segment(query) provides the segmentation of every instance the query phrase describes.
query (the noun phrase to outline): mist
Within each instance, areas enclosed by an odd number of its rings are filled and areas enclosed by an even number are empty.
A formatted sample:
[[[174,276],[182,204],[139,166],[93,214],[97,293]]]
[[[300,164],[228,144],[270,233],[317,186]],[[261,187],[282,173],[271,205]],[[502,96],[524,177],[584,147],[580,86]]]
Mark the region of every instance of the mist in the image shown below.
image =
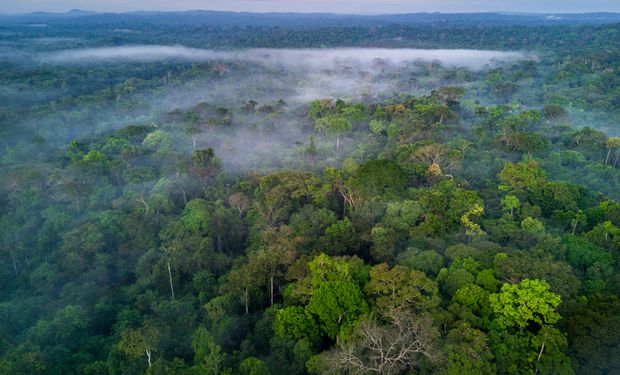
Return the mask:
[[[150,123],[161,114],[178,109],[188,110],[199,103],[208,103],[214,106],[229,108],[233,115],[234,135],[222,129],[223,134],[200,135],[195,137],[200,147],[212,147],[221,158],[229,171],[242,172],[268,164],[280,166],[279,155],[282,149],[300,147],[309,140],[311,126],[298,120],[310,101],[325,98],[340,99],[351,102],[378,102],[388,100],[401,94],[427,95],[433,90],[451,83],[440,76],[448,70],[453,74],[472,74],[477,76],[470,84],[459,83],[466,88],[468,97],[486,105],[503,104],[503,99],[484,93],[481,80],[491,68],[509,69],[514,64],[524,61],[530,61],[539,64],[542,59],[549,59],[549,55],[532,52],[459,49],[328,48],[322,49],[266,49],[262,48],[231,50],[199,49],[181,46],[147,45],[132,45],[117,47],[63,49],[33,54],[21,53],[21,64],[29,65],[33,63],[54,69],[57,65],[72,69],[138,67],[153,64],[199,66],[203,73],[183,78],[172,75],[161,80],[167,82],[155,90],[133,90],[119,94],[116,101],[90,109],[88,113],[79,113],[85,119],[46,140],[57,145],[65,144],[71,140],[105,133],[136,123]],[[240,102],[256,101],[259,107],[273,105],[280,100],[286,103],[285,112],[276,117],[257,118],[240,113]],[[8,89],[0,93],[0,97],[15,100],[28,97],[29,88],[20,86],[19,91]],[[50,120],[34,116],[20,120],[31,128],[40,126]],[[350,139],[344,141],[353,149],[360,140]],[[257,125],[272,129],[277,131],[257,131]],[[525,88],[519,90],[525,99],[529,95]],[[587,113],[577,113],[575,118],[586,118]],[[210,71],[211,67],[221,69],[217,72]],[[33,92],[42,93],[40,87]],[[52,99],[54,93],[45,96]],[[338,158],[326,162],[337,162]],[[129,109],[125,103],[132,103]]]
[[[351,102],[383,101],[403,93],[414,95],[427,95],[434,89],[446,84],[434,71],[434,65],[450,70],[481,74],[492,67],[505,66],[524,60],[538,60],[537,54],[527,52],[454,49],[331,48],[327,49],[258,49],[218,50],[190,48],[182,46],[158,46],[135,45],[118,47],[67,49],[39,53],[23,60],[23,64],[33,61],[53,68],[60,65],[69,69],[88,69],[92,67],[179,63],[197,65],[206,70],[189,78],[170,74],[158,90],[121,90],[114,102],[91,109],[85,118],[96,123],[85,127],[83,122],[76,120],[70,131],[55,134],[57,145],[72,140],[112,131],[134,123],[150,123],[165,113],[178,109],[189,111],[199,103],[231,109],[232,130],[224,128],[212,129],[194,138],[200,148],[212,147],[222,160],[226,169],[236,173],[271,165],[276,169],[282,167],[280,156],[283,150],[304,147],[313,131],[310,124],[299,119],[310,101],[324,98],[341,99]],[[280,101],[285,104],[276,115],[247,114],[240,110],[241,103],[254,100],[258,106],[275,106]],[[344,139],[345,150],[352,151],[360,140]],[[26,121],[36,127],[50,120],[46,119],[34,118]],[[317,147],[325,147],[324,154],[332,154],[331,145],[322,144],[323,140],[317,140]],[[336,154],[325,159],[326,165],[332,165],[340,159]],[[155,120],[158,126],[166,126],[165,122]],[[19,96],[28,95],[23,90]]]
[[[224,129],[210,130],[195,137],[199,148],[213,148],[229,172],[240,173],[269,165],[271,169],[299,167],[298,165],[285,165],[281,159],[282,151],[303,147],[314,132],[311,124],[300,120],[300,116],[310,101],[324,98],[341,99],[352,102],[384,100],[404,92],[409,94],[424,95],[442,85],[439,78],[427,75],[427,69],[435,63],[447,69],[464,69],[475,72],[525,59],[531,59],[535,55],[517,52],[471,50],[440,50],[361,48],[301,49],[250,49],[234,51],[201,50],[183,47],[149,46],[121,47],[58,51],[46,56],[49,62],[59,64],[81,64],[152,63],[162,61],[181,61],[219,64],[220,71],[213,77],[197,77],[182,83],[169,85],[159,96],[139,92],[133,95],[161,113],[179,108],[188,111],[199,102],[231,109],[233,130]],[[241,102],[255,100],[258,106],[275,106],[280,99],[286,104],[277,115],[246,114],[239,110]],[[336,165],[341,158],[333,153],[329,140],[321,139],[316,144],[327,156],[320,165]],[[353,150],[361,140],[352,138],[344,140],[344,154]]]
[[[215,60],[231,62],[248,62],[304,70],[310,69],[314,70],[335,67],[353,66],[357,68],[368,69],[381,63],[398,65],[418,60],[431,61],[438,61],[447,66],[461,66],[476,70],[497,62],[511,62],[532,57],[534,55],[520,52],[455,49],[405,49],[359,48],[301,49],[247,49],[235,51],[214,50],[190,48],[182,46],[164,46],[139,45],[131,46],[62,50],[37,56],[37,61],[59,64],[81,64],[131,62],[150,62],[176,60],[194,62],[201,62]]]

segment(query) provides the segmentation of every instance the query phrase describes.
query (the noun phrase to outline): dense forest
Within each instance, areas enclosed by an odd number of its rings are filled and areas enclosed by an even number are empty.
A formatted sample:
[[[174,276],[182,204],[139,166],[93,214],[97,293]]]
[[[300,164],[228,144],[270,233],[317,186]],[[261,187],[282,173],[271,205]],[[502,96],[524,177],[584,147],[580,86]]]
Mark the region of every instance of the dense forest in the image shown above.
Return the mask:
[[[426,15],[363,17],[211,14],[73,14],[64,16],[38,15],[0,18],[0,374],[571,374],[620,374],[620,25],[614,15],[582,15],[560,21],[505,15]]]

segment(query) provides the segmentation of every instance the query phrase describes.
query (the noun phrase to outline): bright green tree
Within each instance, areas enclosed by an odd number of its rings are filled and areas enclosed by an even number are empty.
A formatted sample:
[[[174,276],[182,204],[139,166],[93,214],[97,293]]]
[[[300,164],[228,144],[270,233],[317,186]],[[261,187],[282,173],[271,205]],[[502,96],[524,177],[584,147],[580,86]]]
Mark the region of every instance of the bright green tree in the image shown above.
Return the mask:
[[[516,196],[512,195],[507,195],[501,199],[501,201],[504,211],[508,211],[511,216],[518,210],[520,206],[520,202],[518,198]]]
[[[314,291],[307,307],[308,311],[317,317],[321,328],[327,336],[334,339],[341,333],[346,333],[351,329],[361,316],[369,312],[369,308],[364,298],[362,291],[354,283],[348,282],[325,282],[319,288]]]
[[[535,280],[525,279],[517,284],[504,284],[499,293],[492,294],[489,298],[491,307],[497,316],[496,321],[499,325],[506,328],[511,327],[516,327],[523,329],[533,322],[541,325],[550,324],[554,324],[562,318],[557,312],[557,308],[561,301],[561,296],[549,291],[549,285],[543,280]]]

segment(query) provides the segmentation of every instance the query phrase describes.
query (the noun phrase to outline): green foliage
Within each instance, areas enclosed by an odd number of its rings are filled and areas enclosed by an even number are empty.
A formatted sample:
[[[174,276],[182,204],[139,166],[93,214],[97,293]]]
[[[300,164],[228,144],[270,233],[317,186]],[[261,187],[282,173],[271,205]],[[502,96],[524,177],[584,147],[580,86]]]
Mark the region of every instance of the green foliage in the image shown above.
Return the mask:
[[[394,192],[402,191],[405,187],[407,182],[407,178],[405,174],[397,164],[390,160],[371,160],[361,165],[358,169],[355,177],[353,181],[353,186],[362,191],[367,195],[374,195],[381,194],[387,191]]]
[[[340,334],[347,335],[358,319],[369,311],[368,306],[360,289],[354,284],[350,282],[332,282],[328,281],[321,284],[314,292],[308,304],[307,308],[309,312],[317,316],[321,328],[326,335],[334,340]]]
[[[543,223],[539,220],[531,217],[527,217],[522,220],[521,224],[521,228],[529,235],[534,237],[538,237],[542,236],[545,232],[545,228]]]
[[[424,311],[437,307],[440,301],[438,297],[438,289],[435,283],[431,280],[427,278],[423,272],[412,270],[402,266],[396,266],[391,269],[384,263],[371,268],[370,273],[370,280],[366,287],[366,293],[374,299],[374,305],[378,311],[385,313],[394,309],[411,309],[419,311]]]
[[[321,117],[315,121],[315,128],[320,131],[322,131],[331,136],[335,136],[337,138],[336,143],[336,149],[338,149],[340,145],[340,138],[344,135],[351,131],[353,126],[350,120],[345,117],[335,116],[330,116],[326,117]]]
[[[478,285],[468,284],[457,290],[452,299],[452,301],[459,304],[467,307],[475,314],[479,316],[484,316],[489,314],[489,293]]]
[[[429,275],[436,275],[444,265],[444,260],[442,256],[433,250],[421,251],[414,249],[408,249],[408,250],[398,255],[397,260],[398,264],[414,269],[420,270]]]
[[[1,59],[0,83],[0,374],[304,374],[308,373],[533,374],[596,374],[620,372],[619,332],[620,154],[616,125],[620,123],[618,33],[614,15],[568,16],[549,24],[532,17],[481,15],[454,16],[410,15],[399,21],[342,18],[337,26],[327,18],[267,15],[240,22],[234,14],[211,17],[208,29],[189,12],[181,23],[172,15],[97,15],[85,27],[79,17],[59,18],[40,29],[3,19],[1,38],[12,51]],[[477,69],[424,61],[395,64],[380,58],[361,65],[343,55],[315,71],[290,70],[286,58],[277,64],[253,61],[122,61],[76,64],[32,64],[26,56],[44,56],[51,50],[99,47],[110,45],[177,45],[232,50],[246,48],[327,48],[342,45],[539,51],[537,59],[518,59]],[[405,359],[372,371],[363,369],[396,352]],[[304,104],[297,99],[318,94],[327,97]],[[327,85],[348,98],[332,98]],[[168,109],[173,96],[184,108]]]
[[[611,254],[600,247],[596,246],[584,239],[573,235],[569,235],[564,240],[567,246],[566,251],[566,257],[567,261],[586,281],[584,286],[591,291],[598,291],[603,289],[608,279],[613,273],[612,264],[613,266],[613,259]]]
[[[308,263],[310,272],[310,279],[312,287],[317,287],[326,282],[354,282],[359,286],[363,286],[367,278],[367,270],[362,260],[355,258],[336,258],[330,257],[324,254],[321,254]]]
[[[313,317],[307,309],[299,306],[288,306],[277,311],[276,315],[276,319],[274,323],[274,330],[276,334],[285,337],[290,337],[296,340],[300,340],[304,338],[308,338],[311,340],[318,338],[320,333],[319,328]]]
[[[505,210],[509,212],[511,216],[518,210],[520,206],[520,202],[519,200],[516,196],[510,195],[506,195],[508,196],[503,197],[501,201],[502,204],[504,209]]]
[[[472,221],[472,218],[478,217],[482,215],[484,211],[483,207],[479,205],[475,205],[475,206],[465,213],[461,218],[461,224],[465,227],[466,231],[465,232],[468,237],[473,238],[480,237],[486,233],[481,229],[480,225]]]
[[[620,318],[617,313],[619,303],[618,298],[601,295],[586,299],[582,299],[572,307],[567,319],[567,333],[569,341],[569,352],[574,364],[575,374],[594,374],[608,371],[612,373],[617,372],[620,367],[620,360],[618,356],[620,352],[620,344],[617,339],[620,332]]]
[[[261,360],[257,358],[253,357],[249,357],[244,359],[239,366],[239,370],[242,375],[271,375],[265,363]]]
[[[546,181],[546,174],[540,169],[535,161],[531,160],[530,161],[513,164],[514,163],[506,163],[499,175],[500,180],[504,185],[499,186],[501,190],[513,190],[516,192],[521,192],[530,193],[541,187]]]
[[[441,270],[437,277],[437,281],[441,286],[446,295],[452,296],[462,287],[468,284],[474,283],[475,277],[472,273],[467,270],[463,268],[457,267],[452,267],[449,269],[445,268]]]
[[[225,354],[221,352],[220,346],[216,344],[212,336],[206,328],[200,326],[194,333],[192,339],[192,345],[195,355],[196,370],[209,373],[218,373],[223,370],[222,367]]]
[[[496,322],[502,327],[507,328],[515,326],[522,329],[533,323],[537,323],[541,325],[555,324],[561,317],[556,310],[561,301],[561,297],[549,291],[549,285],[544,281],[526,279],[517,284],[504,284],[500,292],[489,296],[490,304],[493,310],[497,315]]]
[[[330,254],[336,255],[355,254],[357,249],[357,245],[355,228],[349,218],[344,219],[336,222],[325,229],[324,243],[326,247],[325,251]]]
[[[151,366],[151,356],[158,346],[158,342],[161,337],[159,329],[151,322],[147,322],[142,327],[134,329],[129,329],[122,332],[119,347],[122,352],[133,357],[141,357],[146,355],[149,367]]]
[[[447,365],[445,370],[440,371],[440,374],[452,375],[465,374],[496,374],[496,369],[493,361],[493,356],[488,346],[485,333],[472,327],[466,323],[462,323],[448,333],[446,350],[448,354]]]

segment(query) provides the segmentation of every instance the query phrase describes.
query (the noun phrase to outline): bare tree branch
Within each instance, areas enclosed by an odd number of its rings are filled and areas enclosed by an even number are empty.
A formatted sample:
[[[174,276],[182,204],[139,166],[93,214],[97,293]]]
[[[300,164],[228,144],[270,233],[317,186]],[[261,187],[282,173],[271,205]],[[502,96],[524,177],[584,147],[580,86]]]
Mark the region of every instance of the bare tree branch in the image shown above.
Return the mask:
[[[433,364],[441,360],[440,353],[437,348],[438,336],[436,329],[432,326],[432,319],[427,315],[415,315],[404,309],[392,309],[386,313],[385,318],[388,324],[382,324],[375,320],[362,321],[357,327],[354,337],[344,342],[338,342],[338,347],[329,354],[327,361],[328,368],[327,373],[336,374],[344,373],[353,374],[371,374],[392,375],[399,374],[408,369],[415,369],[424,357]]]

